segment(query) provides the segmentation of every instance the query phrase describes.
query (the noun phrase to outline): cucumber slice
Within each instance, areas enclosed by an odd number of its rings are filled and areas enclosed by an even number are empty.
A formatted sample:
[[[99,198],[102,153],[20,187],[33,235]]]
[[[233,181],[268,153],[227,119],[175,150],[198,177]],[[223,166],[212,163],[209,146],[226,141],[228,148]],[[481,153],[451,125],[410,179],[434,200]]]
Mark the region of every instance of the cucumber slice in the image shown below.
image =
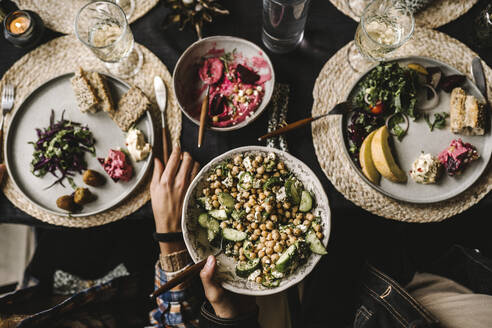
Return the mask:
[[[212,218],[209,218],[208,221],[208,229],[209,229],[213,231],[218,234],[220,230],[220,225],[218,221]]]
[[[292,259],[296,253],[297,252],[297,248],[295,244],[293,244],[283,253],[277,261],[275,267],[277,271],[282,272],[286,272],[292,261]]]
[[[234,210],[231,215],[232,218],[236,220],[240,220],[246,216],[246,211],[244,210]]]
[[[209,229],[207,231],[207,238],[210,243],[212,243],[216,238],[218,234],[218,232],[213,231],[215,230]]]
[[[219,193],[218,198],[219,203],[225,207],[227,211],[227,212],[231,212],[234,208],[235,203],[235,199],[229,194],[224,192],[220,192],[222,193]]]
[[[301,196],[300,204],[299,209],[302,212],[307,212],[311,210],[312,209],[313,201],[311,194],[308,191],[304,190],[303,189]]]
[[[245,240],[243,244],[243,253],[247,259],[248,258],[249,260],[253,259],[251,257],[252,247],[253,249],[253,243],[251,241],[247,240]]]
[[[236,242],[245,240],[247,238],[247,234],[246,233],[235,229],[230,228],[226,228],[222,230],[222,234],[225,240],[226,239],[227,240]]]
[[[209,215],[216,219],[220,220],[224,220],[228,218],[227,216],[227,212],[225,210],[221,209],[216,209],[208,212]]]
[[[209,216],[207,213],[201,213],[198,217],[198,221],[201,227],[206,228],[208,228]]]
[[[238,263],[236,267],[236,273],[239,277],[246,278],[259,267],[260,263],[260,259],[256,257],[256,259],[249,261],[245,263]]]
[[[287,195],[290,199],[294,205],[299,205],[299,204],[301,200],[301,190],[299,190],[296,186],[295,180],[291,178],[287,180],[285,184],[285,188]]]
[[[245,190],[249,190],[251,188],[253,181],[253,176],[251,173],[244,171],[238,175],[239,181],[238,186],[243,189]]]
[[[263,189],[266,190],[271,190],[271,189],[274,185],[278,185],[281,184],[281,179],[278,177],[270,177],[263,185]]]
[[[262,282],[262,285],[265,287],[270,288],[274,288],[279,286],[280,282],[280,280],[276,279],[274,280],[266,281],[266,280]]]
[[[313,253],[323,255],[327,254],[327,251],[323,244],[316,236],[316,234],[314,230],[310,229],[307,233],[305,239],[308,244],[310,249]]]

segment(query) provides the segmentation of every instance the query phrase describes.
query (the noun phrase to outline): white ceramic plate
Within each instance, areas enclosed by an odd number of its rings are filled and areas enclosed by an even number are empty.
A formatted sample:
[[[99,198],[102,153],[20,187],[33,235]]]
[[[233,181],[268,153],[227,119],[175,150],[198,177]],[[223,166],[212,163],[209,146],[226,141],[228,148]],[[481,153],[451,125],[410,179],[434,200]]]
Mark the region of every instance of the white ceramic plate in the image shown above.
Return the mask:
[[[215,158],[202,169],[190,185],[184,200],[182,226],[185,243],[192,258],[195,263],[205,259],[208,255],[217,253],[217,249],[211,247],[207,239],[205,229],[200,228],[197,222],[197,216],[201,212],[196,201],[197,195],[204,187],[209,172],[221,161],[234,158],[238,154],[266,154],[273,152],[284,162],[288,170],[293,173],[303,183],[305,188],[315,195],[316,206],[312,212],[322,217],[324,238],[323,243],[326,247],[330,235],[331,221],[331,215],[328,198],[320,182],[312,170],[305,164],[288,153],[272,148],[257,146],[246,146],[229,151]],[[282,279],[279,286],[275,288],[267,288],[252,281],[238,277],[235,273],[236,264],[233,258],[222,254],[217,257],[219,263],[217,273],[222,285],[226,289],[239,294],[260,296],[278,293],[301,281],[311,272],[320,259],[321,255],[311,254],[307,262],[298,268],[290,275]]]
[[[94,187],[86,186],[82,180],[82,175],[76,174],[74,181],[78,187],[88,187],[97,196],[97,200],[84,206],[82,212],[69,214],[73,217],[81,217],[93,215],[107,210],[117,205],[127,197],[137,188],[144,177],[150,166],[152,153],[143,161],[135,162],[129,157],[134,170],[132,179],[127,182],[120,181],[116,183],[105,173],[97,157],[105,158],[110,150],[119,147],[125,150],[125,135],[105,112],[100,111],[95,114],[84,114],[77,107],[75,97],[70,82],[73,72],[55,78],[42,85],[29,95],[14,114],[7,133],[5,157],[10,177],[19,190],[33,203],[44,210],[57,215],[69,215],[66,211],[59,209],[56,205],[56,199],[62,195],[71,194],[73,190],[67,180],[63,181],[65,188],[58,184],[46,190],[44,189],[56,180],[50,173],[41,178],[36,177],[32,174],[30,165],[34,148],[28,142],[37,140],[35,128],[46,128],[49,124],[51,109],[55,111],[55,120],[59,120],[64,109],[65,118],[88,126],[95,139],[96,157],[87,152],[84,157],[87,163],[87,167],[97,171],[106,177],[106,184],[100,187]],[[149,143],[153,146],[154,138],[154,129],[150,113],[146,113],[135,126],[142,131]],[[125,82],[110,76],[106,76],[115,104],[119,99],[130,87]]]
[[[395,199],[413,203],[425,204],[438,202],[447,200],[456,196],[471,186],[482,174],[487,167],[492,151],[492,136],[489,123],[487,133],[483,136],[465,136],[452,133],[449,127],[449,117],[446,129],[435,129],[431,132],[423,117],[416,121],[411,121],[406,135],[400,143],[394,138],[394,155],[400,165],[401,169],[407,173],[408,183],[394,183],[382,177],[379,185],[373,184],[364,175],[361,170],[351,159],[348,151],[349,145],[347,137],[347,124],[350,114],[344,116],[341,125],[345,143],[344,148],[349,159],[355,169],[364,180],[373,188],[386,195]],[[414,182],[408,173],[414,160],[419,156],[421,152],[430,153],[436,156],[450,145],[451,141],[459,138],[475,146],[481,158],[467,166],[461,176],[450,177],[444,171],[437,184],[421,184]],[[420,57],[407,57],[394,60],[404,67],[409,63],[418,63],[426,67],[439,66],[443,72],[445,76],[456,74],[464,75],[452,67],[446,64],[430,58]],[[439,90],[440,100],[438,107],[426,112],[433,118],[433,113],[444,112],[449,112],[450,94]],[[462,86],[466,92],[483,101],[483,97],[473,82],[468,79]],[[351,89],[348,99],[352,99],[357,90],[357,86],[372,68],[361,76]]]

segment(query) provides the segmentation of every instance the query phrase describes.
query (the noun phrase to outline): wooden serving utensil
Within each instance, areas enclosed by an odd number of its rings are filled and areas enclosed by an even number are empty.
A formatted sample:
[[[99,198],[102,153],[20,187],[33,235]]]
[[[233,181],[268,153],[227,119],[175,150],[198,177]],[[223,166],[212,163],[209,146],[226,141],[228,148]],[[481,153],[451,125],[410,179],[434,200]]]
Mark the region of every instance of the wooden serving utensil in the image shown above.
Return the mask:
[[[330,115],[340,115],[349,111],[350,110],[350,106],[347,102],[343,102],[336,105],[332,110],[325,114],[320,115],[315,117],[310,117],[299,120],[282,127],[278,129],[268,133],[258,138],[258,141],[261,141],[267,138],[288,132],[309,124],[309,123]]]
[[[208,109],[209,95],[210,85],[209,87],[208,85],[206,94],[204,98],[201,106],[200,123],[198,139],[198,148],[200,148],[202,144],[203,140],[204,130],[205,132],[207,113]]]

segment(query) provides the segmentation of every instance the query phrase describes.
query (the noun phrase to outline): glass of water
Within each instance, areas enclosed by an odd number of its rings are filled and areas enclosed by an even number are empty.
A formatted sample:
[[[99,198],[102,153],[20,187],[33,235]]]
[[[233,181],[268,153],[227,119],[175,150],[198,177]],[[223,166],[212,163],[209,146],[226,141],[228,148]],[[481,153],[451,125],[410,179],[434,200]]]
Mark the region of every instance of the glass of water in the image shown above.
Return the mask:
[[[355,38],[355,44],[360,52],[365,56],[372,60],[377,61],[384,60],[388,54],[399,48],[410,38],[413,33],[415,23],[413,15],[403,3],[402,1],[394,0],[375,0],[368,4],[363,13],[356,31]]]
[[[140,69],[143,63],[143,56],[140,50],[135,45],[134,39],[124,12],[117,4],[107,1],[94,1],[87,4],[80,9],[75,20],[75,31],[77,38],[89,48],[98,58],[104,62],[109,72],[117,76],[125,78],[135,75]]]
[[[265,46],[274,53],[285,53],[293,50],[299,45],[303,38],[306,21],[310,0],[263,0],[263,26],[262,39]]]

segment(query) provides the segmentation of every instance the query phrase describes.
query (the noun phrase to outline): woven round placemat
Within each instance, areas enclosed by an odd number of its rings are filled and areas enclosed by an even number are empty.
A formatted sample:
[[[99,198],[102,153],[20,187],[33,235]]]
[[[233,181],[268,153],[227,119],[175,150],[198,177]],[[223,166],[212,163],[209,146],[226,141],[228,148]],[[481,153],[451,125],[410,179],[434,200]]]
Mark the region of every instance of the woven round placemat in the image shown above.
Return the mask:
[[[350,163],[350,159],[343,149],[344,143],[340,124],[341,116],[329,116],[312,124],[313,142],[319,163],[327,176],[338,191],[355,204],[379,216],[400,221],[411,222],[438,222],[453,216],[471,207],[486,195],[492,188],[492,170],[490,164],[478,181],[463,193],[447,201],[430,204],[413,204],[395,200],[380,193],[368,185],[357,173]],[[431,29],[417,28],[414,37],[394,54],[394,58],[414,55],[430,57],[445,62],[471,77],[471,61],[477,55],[460,42],[446,35]],[[323,67],[317,79],[313,92],[314,102],[312,112],[313,117],[327,112],[336,104],[345,100],[359,75],[351,69],[347,61],[347,50],[353,43],[349,43],[335,54]],[[492,101],[492,70],[483,62],[489,93],[489,102]]]
[[[59,32],[67,34],[71,34],[74,33],[74,23],[77,12],[81,7],[91,1],[85,0],[13,0],[20,9],[35,11],[42,19],[46,27]],[[135,0],[135,9],[129,21],[131,23],[135,21],[144,15],[160,2],[157,0]]]
[[[68,35],[55,39],[32,51],[16,62],[5,74],[0,82],[0,90],[7,81],[15,85],[15,104],[13,109],[6,119],[4,132],[6,132],[13,113],[17,110],[24,99],[33,91],[47,81],[60,75],[71,72],[81,65],[84,69],[105,72],[105,67],[95,56],[72,35]],[[51,214],[43,210],[31,202],[15,187],[10,178],[7,178],[3,186],[3,190],[7,198],[17,207],[30,215],[50,224],[72,227],[86,228],[101,225],[118,220],[136,211],[150,199],[149,187],[151,174],[149,173],[138,189],[124,201],[115,207],[105,212],[92,216],[76,218]],[[144,57],[144,62],[140,72],[135,76],[125,80],[130,84],[140,87],[154,104],[151,111],[155,127],[160,126],[160,115],[155,103],[155,96],[153,90],[153,82],[154,76],[159,75],[165,83],[168,89],[172,90],[172,77],[166,67],[155,55],[142,45],[135,44],[142,50]],[[181,113],[173,92],[168,92],[167,120],[173,145],[178,144],[181,131]],[[156,146],[161,143],[159,136],[155,141]]]
[[[434,0],[430,5],[415,15],[416,26],[435,28],[446,24],[456,19],[464,14],[476,4],[479,0],[466,0],[462,1],[452,0]],[[359,22],[359,16],[353,11],[362,12],[363,8],[357,8],[351,9],[348,3],[349,0],[330,0],[335,7],[336,7],[346,15]],[[362,0],[361,3],[365,3]]]

